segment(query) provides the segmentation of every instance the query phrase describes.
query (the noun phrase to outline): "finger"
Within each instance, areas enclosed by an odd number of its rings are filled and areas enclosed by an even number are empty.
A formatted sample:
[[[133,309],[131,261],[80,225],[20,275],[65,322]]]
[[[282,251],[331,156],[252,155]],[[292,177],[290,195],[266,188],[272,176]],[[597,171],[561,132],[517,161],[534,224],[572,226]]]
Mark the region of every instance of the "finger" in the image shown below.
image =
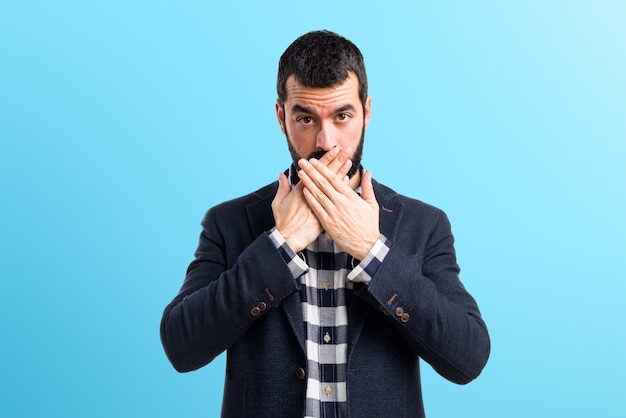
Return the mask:
[[[338,155],[339,155],[341,150],[338,146],[335,146],[324,154],[324,155],[319,158],[319,161],[324,164],[328,166],[331,162],[335,160]]]
[[[377,204],[373,188],[371,170],[366,171],[361,180],[361,188],[362,198],[370,204],[375,203]]]
[[[308,204],[312,208],[309,200],[313,199],[322,207],[327,211],[332,210],[333,204],[333,197],[337,192],[329,184],[327,180],[308,163],[300,171],[300,179],[304,187],[303,191]],[[314,179],[307,173],[306,169],[312,169],[311,174],[316,178]]]
[[[346,184],[325,166],[315,159],[307,160],[301,159],[298,163],[301,169],[301,178],[304,182],[305,187],[308,187],[315,197],[322,194],[324,194],[333,201],[337,194],[345,193],[345,188],[349,188]],[[306,176],[306,181],[302,178]]]
[[[318,200],[318,196],[314,195],[311,189],[305,188],[303,192],[304,197],[309,207],[324,229],[328,228],[327,227],[328,212],[326,207]],[[327,201],[326,196],[322,197]]]
[[[337,153],[336,157],[328,164],[326,164],[330,171],[336,174],[341,178],[347,174],[350,169],[352,165],[352,161],[350,158],[352,154],[352,148],[349,147]]]
[[[324,186],[324,190],[331,190],[326,187],[326,183],[335,190],[343,192],[345,187],[343,180],[347,173],[351,165],[351,160],[346,160],[339,175],[334,172],[328,167],[321,164],[315,159],[310,159],[309,162],[311,166],[313,166],[314,170],[309,170],[308,174],[313,177],[313,179],[317,181],[320,187]],[[322,177],[316,176],[318,172]],[[326,180],[325,183],[322,178]]]
[[[274,200],[280,202],[285,199],[291,190],[290,181],[284,173],[279,173],[278,178],[278,188]]]
[[[341,151],[337,159],[341,164],[336,170],[330,169],[337,174],[340,179],[347,175],[351,168],[353,164],[351,158],[352,152],[352,148],[348,148]]]
[[[352,148],[348,147],[347,149],[343,150],[336,146],[324,154],[320,159],[319,157],[319,162],[327,166],[331,171],[335,173],[341,178],[346,175],[352,166],[352,162],[350,158],[352,153]]]

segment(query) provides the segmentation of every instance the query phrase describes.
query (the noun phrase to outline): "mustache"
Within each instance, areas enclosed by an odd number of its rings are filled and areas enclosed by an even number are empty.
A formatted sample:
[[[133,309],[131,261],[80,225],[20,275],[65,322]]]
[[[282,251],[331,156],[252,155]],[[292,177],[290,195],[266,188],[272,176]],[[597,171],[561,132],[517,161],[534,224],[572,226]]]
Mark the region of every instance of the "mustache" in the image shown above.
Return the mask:
[[[322,157],[328,152],[323,150],[318,150],[313,152],[308,155],[307,160],[314,158],[319,160]]]

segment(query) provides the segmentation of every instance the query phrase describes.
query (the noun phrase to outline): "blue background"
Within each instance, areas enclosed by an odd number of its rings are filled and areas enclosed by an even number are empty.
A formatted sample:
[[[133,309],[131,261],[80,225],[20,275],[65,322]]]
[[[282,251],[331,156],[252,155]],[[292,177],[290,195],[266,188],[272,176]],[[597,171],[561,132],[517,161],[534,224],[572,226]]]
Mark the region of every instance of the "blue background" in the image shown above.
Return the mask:
[[[355,41],[367,60],[373,111],[363,162],[379,181],[446,210],[452,222],[464,284],[478,300],[493,340],[492,358],[479,379],[467,386],[454,386],[424,366],[424,395],[428,417],[626,417],[626,288],[624,275],[626,224],[626,6],[620,1],[431,2],[320,1],[311,3],[177,1],[0,1],[0,280],[0,417],[149,417],[218,416],[223,380],[224,357],[197,372],[180,375],[167,362],[157,334],[162,310],[177,292],[196,245],[201,217],[210,206],[270,183],[290,160],[274,115],[275,75],[279,56],[291,41],[306,31],[327,27]]]

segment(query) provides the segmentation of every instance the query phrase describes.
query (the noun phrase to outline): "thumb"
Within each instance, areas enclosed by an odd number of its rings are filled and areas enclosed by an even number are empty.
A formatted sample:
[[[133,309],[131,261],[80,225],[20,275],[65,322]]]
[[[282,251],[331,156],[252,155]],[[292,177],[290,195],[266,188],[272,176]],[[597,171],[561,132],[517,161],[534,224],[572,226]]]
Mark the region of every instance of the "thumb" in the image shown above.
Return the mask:
[[[278,183],[279,183],[277,191],[275,196],[275,200],[281,201],[290,193],[291,189],[289,180],[285,174],[281,172],[278,176]]]
[[[363,199],[369,203],[377,203],[374,192],[372,182],[372,177],[371,170],[367,170],[364,174],[361,180],[361,190]]]

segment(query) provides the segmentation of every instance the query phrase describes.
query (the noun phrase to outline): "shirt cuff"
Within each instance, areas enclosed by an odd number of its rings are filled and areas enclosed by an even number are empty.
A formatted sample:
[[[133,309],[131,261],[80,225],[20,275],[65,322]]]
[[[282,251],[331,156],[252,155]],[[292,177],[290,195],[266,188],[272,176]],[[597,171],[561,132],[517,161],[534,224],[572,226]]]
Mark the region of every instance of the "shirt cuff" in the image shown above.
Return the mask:
[[[297,278],[308,271],[309,267],[304,260],[304,259],[294,252],[277,229],[274,227],[266,233],[287,265],[294,278]]]
[[[356,282],[369,284],[378,269],[392,246],[392,242],[382,234],[381,234],[379,238],[362,261],[348,274],[347,279],[352,282]]]

